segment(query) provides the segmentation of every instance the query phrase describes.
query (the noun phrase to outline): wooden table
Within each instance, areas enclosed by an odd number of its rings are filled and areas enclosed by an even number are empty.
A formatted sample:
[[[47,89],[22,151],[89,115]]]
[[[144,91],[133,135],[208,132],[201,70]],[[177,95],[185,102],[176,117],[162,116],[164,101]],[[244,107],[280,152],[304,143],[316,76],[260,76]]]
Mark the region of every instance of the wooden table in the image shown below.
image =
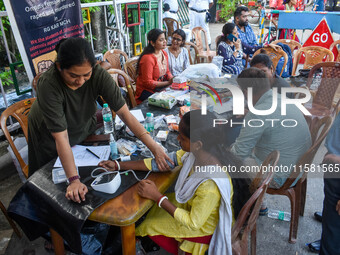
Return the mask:
[[[98,222],[121,227],[122,241],[123,255],[129,255],[136,254],[135,245],[135,222],[141,217],[153,206],[154,202],[148,199],[145,199],[139,196],[137,192],[137,183],[117,197],[106,202],[92,212],[88,219]],[[154,181],[161,194],[165,192],[177,178],[179,171],[179,167],[174,170],[175,171],[162,173],[153,173],[149,175],[148,179]],[[51,229],[52,240],[54,247],[58,247],[55,251],[55,255],[64,255],[64,246],[62,237],[57,233]]]

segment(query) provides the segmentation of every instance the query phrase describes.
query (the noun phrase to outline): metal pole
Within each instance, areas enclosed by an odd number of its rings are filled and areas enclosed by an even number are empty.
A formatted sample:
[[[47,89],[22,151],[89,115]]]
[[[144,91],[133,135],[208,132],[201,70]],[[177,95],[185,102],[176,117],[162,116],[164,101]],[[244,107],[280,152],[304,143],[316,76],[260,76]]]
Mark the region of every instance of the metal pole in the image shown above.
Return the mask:
[[[107,8],[108,7],[104,6],[104,17],[105,27],[109,26],[108,25],[107,16]],[[107,47],[107,50],[110,50],[109,42],[108,33],[106,29],[105,30],[105,35]]]
[[[90,37],[92,50],[94,51],[93,39],[92,32],[91,23],[88,23],[89,27]]]
[[[11,60],[10,52],[8,48],[7,40],[3,26],[2,19],[0,16],[0,23],[3,39],[4,37],[4,44],[5,48],[8,58],[10,65],[12,62],[12,58]]]
[[[1,91],[3,98],[6,108],[8,108],[8,103],[6,98],[6,94],[3,88],[2,80],[0,78],[0,83]],[[10,123],[10,125],[13,125],[13,121],[11,117],[9,117]]]
[[[163,4],[163,0],[161,0],[159,1],[158,10],[158,22],[159,20],[158,25],[159,29],[163,30],[163,20],[162,16],[163,10],[162,12]]]

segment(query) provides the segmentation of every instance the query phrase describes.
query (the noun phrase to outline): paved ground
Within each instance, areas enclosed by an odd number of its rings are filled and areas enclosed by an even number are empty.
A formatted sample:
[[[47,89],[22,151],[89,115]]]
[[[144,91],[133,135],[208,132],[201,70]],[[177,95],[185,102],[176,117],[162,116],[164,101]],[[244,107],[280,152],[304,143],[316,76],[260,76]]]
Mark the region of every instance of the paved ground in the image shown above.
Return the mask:
[[[289,222],[284,222],[277,220],[271,219],[265,216],[259,218],[257,228],[257,254],[264,255],[286,255],[309,254],[304,243],[318,239],[321,234],[321,224],[313,219],[313,213],[318,210],[322,210],[323,192],[323,182],[321,178],[308,179],[307,199],[304,217],[300,217],[298,233],[298,239],[296,244],[288,244]],[[30,243],[26,237],[19,239],[13,234],[7,222],[0,212],[0,254],[12,255],[25,254],[34,254],[39,255],[52,254],[45,251],[43,246],[44,240],[41,238]],[[20,180],[9,157],[5,152],[0,150],[0,155],[4,155],[0,157],[0,200],[7,206],[17,190],[21,185]],[[277,209],[286,211],[290,211],[290,206],[288,198],[277,196],[271,196],[267,195],[267,203],[269,208]],[[211,24],[210,27],[213,40],[217,35],[221,34],[223,24]],[[313,163],[318,164],[325,153],[325,149],[322,145]],[[160,251],[151,253],[150,254],[164,255],[169,254],[161,249]],[[1,145],[7,142],[0,142],[0,148],[6,147]]]

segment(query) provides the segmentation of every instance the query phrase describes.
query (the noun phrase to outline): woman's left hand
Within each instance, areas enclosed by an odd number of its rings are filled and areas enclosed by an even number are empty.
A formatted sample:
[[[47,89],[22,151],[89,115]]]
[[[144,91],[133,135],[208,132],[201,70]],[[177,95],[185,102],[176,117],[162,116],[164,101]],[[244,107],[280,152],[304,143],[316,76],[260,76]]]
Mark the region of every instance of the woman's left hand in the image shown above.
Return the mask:
[[[137,189],[139,195],[144,198],[150,199],[154,201],[157,201],[162,195],[158,190],[154,182],[146,179],[139,182]]]
[[[115,171],[116,169],[114,161],[110,160],[107,160],[99,162],[98,166],[102,167],[110,171]]]
[[[154,153],[156,164],[157,162],[158,169],[161,171],[168,171],[170,170],[170,166],[167,163],[168,160],[171,164],[175,164],[174,163],[164,151],[162,147],[160,145],[156,144],[156,145],[152,151],[153,155]]]

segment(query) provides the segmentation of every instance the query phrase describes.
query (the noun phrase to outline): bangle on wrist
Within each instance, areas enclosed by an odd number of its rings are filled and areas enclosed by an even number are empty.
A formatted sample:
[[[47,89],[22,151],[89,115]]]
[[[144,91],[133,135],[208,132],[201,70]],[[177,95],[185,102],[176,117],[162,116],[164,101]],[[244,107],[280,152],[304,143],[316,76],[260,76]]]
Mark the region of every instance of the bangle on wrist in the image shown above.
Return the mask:
[[[141,139],[142,136],[150,133],[147,131],[146,131],[144,132],[140,135],[139,135],[138,139]]]
[[[80,179],[80,176],[78,175],[74,175],[76,176],[73,176],[69,178],[68,179],[68,184],[70,184],[74,181]]]
[[[156,204],[158,205],[160,200],[163,199],[161,198],[165,196],[163,195],[162,195],[157,199]]]
[[[115,166],[117,171],[120,171],[120,165],[118,161],[116,160],[114,160]]]
[[[168,197],[164,195],[159,199],[158,203],[158,207],[162,208],[161,207],[162,202],[166,199],[168,199]]]

